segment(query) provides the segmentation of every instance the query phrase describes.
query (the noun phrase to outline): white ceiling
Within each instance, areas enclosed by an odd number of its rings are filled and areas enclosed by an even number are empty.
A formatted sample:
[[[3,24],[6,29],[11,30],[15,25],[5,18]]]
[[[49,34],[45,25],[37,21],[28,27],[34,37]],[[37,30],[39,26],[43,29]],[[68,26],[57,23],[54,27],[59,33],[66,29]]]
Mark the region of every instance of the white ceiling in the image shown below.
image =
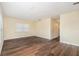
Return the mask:
[[[5,16],[9,16],[18,18],[23,19],[36,19],[34,20],[47,17],[56,17],[63,13],[69,12],[72,11],[79,10],[79,4],[77,5],[73,5],[72,6],[73,2],[3,2],[2,4],[1,2],[3,9],[3,11]]]

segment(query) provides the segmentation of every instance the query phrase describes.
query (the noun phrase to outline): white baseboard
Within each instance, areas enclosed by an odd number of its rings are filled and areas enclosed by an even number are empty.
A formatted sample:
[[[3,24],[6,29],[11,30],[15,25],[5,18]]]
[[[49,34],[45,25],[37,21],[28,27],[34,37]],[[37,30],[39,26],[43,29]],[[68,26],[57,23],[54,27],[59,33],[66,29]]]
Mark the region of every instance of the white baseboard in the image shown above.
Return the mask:
[[[57,38],[59,36],[53,36],[51,39]]]
[[[68,42],[60,41],[62,43],[69,44],[70,45],[79,46],[78,44]]]
[[[8,38],[4,38],[4,40],[8,40],[20,38],[30,37],[32,36],[20,36],[22,37],[18,37]]]
[[[50,40],[52,39],[48,37],[36,36],[37,37],[43,38],[49,40]]]

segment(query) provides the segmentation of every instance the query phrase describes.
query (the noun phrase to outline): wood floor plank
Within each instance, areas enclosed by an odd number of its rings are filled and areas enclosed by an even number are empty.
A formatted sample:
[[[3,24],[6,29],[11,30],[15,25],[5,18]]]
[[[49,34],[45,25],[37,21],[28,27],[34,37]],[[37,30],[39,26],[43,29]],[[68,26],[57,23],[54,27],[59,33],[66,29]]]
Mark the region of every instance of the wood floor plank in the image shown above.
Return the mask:
[[[77,46],[70,45],[62,43],[59,42],[59,38],[55,38],[55,39],[49,41],[46,39],[38,37],[33,37],[35,36],[26,38],[21,38],[10,40],[8,40],[4,41],[3,49],[2,50],[1,55],[4,56],[79,56],[79,47]]]

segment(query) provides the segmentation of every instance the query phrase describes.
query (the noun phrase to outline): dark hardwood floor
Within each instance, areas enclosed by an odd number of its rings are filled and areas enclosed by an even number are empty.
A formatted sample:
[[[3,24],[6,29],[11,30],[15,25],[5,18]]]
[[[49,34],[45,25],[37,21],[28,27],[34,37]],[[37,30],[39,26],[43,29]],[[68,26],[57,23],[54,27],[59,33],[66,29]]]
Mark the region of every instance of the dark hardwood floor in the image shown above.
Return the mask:
[[[47,40],[43,38],[35,37],[30,37],[26,38],[19,38],[21,39],[17,38],[19,39],[8,40],[4,41],[4,43],[1,55],[4,56],[78,56],[79,54],[79,47],[66,44],[62,43],[59,42],[59,38],[54,39],[50,41]]]

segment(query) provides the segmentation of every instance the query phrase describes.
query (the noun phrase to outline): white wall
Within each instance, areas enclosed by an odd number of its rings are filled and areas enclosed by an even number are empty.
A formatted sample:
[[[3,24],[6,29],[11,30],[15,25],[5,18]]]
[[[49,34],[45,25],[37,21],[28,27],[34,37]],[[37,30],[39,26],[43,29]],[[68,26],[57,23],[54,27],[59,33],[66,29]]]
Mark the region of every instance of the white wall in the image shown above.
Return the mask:
[[[60,16],[60,40],[61,42],[70,44],[74,45],[78,45],[79,47],[79,11],[75,11],[77,12],[72,12],[64,14]]]
[[[50,23],[51,25],[51,18],[46,18],[39,20],[36,21],[32,20],[23,20],[11,17],[6,17],[8,16],[4,17],[4,38],[5,40],[17,38],[24,37],[32,36],[36,36],[48,39],[51,39],[50,34],[51,36],[50,30],[51,30],[50,26],[51,28]],[[18,23],[25,24],[29,24],[30,26],[30,27],[29,31],[25,32],[16,32],[16,24]]]
[[[58,24],[60,24],[60,20],[58,19],[51,19],[51,39],[57,38],[59,35],[59,29],[60,25]]]
[[[58,37],[59,35],[59,25],[60,27],[59,23],[60,23],[59,19],[46,18],[44,19],[42,19],[36,22],[37,23],[36,26],[36,36],[48,39],[50,40]]]
[[[35,30],[35,21],[31,20],[29,20],[23,19],[25,20],[16,18],[5,16],[4,19],[4,38],[5,40],[18,38],[23,37],[34,36]],[[28,24],[29,26],[29,30],[27,31],[21,32],[17,32],[17,27],[16,29],[17,24]]]
[[[46,19],[42,19],[36,22],[36,36],[48,39],[51,39],[51,35],[50,30],[51,29],[50,26],[51,28],[50,23],[51,25],[50,21],[51,23],[51,18],[44,18]]]
[[[0,5],[0,54],[2,49],[3,43],[4,40],[3,39],[3,20],[1,7]]]
[[[48,39],[52,39],[58,37],[58,24],[59,24],[56,20],[56,19],[51,20],[53,19],[51,18],[44,18],[36,21],[32,20],[25,20],[27,19],[24,20],[11,17],[5,16],[4,19],[4,38],[5,40],[18,38],[22,37],[35,36],[36,36]],[[17,23],[24,24],[29,24],[30,28],[29,31],[25,32],[17,32],[16,29],[16,25]]]

